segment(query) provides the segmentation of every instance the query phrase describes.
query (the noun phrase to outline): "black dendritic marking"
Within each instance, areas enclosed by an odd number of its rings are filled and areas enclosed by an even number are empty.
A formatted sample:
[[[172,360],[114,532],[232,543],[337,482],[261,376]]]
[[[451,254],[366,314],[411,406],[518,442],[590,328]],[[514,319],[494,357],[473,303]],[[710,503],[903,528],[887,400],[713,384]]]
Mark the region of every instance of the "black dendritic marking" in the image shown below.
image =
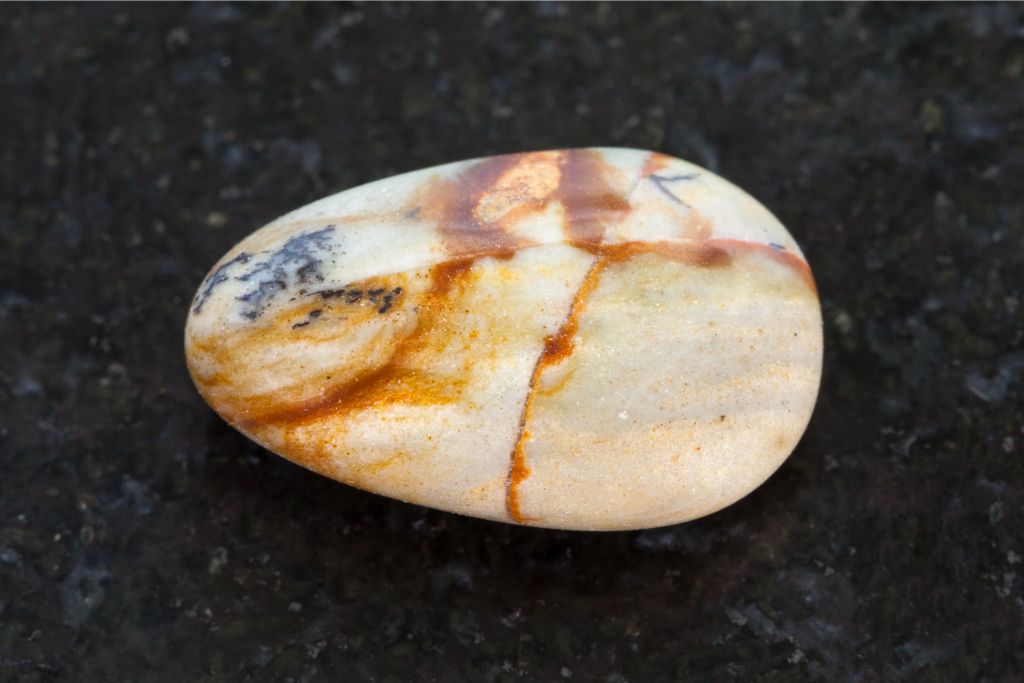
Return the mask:
[[[673,201],[689,208],[689,205],[673,193],[666,185],[676,182],[694,180],[700,176],[696,173],[671,176],[665,176],[654,174],[648,176],[659,190]]]
[[[377,309],[379,314],[383,314],[390,310],[393,304],[393,300],[403,292],[402,287],[396,287],[389,292],[385,293],[383,289],[379,291],[383,293],[382,301],[382,305]],[[376,299],[373,299],[374,303],[376,303]]]
[[[369,304],[375,307],[379,314],[384,314],[391,310],[403,291],[403,287],[399,286],[390,289],[380,286],[369,289],[362,289],[349,286],[341,288],[324,290],[312,292],[308,296],[316,296],[323,300],[341,299],[340,303],[352,305],[362,305]],[[323,314],[322,308],[310,312],[307,320],[294,324],[291,329],[296,329],[307,326]]]
[[[323,313],[323,309],[316,309],[309,312],[306,319],[292,325],[292,329],[298,329],[309,325],[321,317]]]
[[[238,281],[250,283],[250,289],[236,298],[245,304],[241,315],[252,320],[258,318],[277,294],[293,286],[323,280],[322,267],[324,254],[332,252],[333,244],[331,236],[335,229],[332,224],[322,229],[293,236],[278,250],[270,253],[266,258],[253,264],[244,274],[234,277]]]
[[[245,264],[249,262],[252,256],[247,252],[242,252],[230,260],[219,267],[206,278],[199,292],[196,296],[193,309],[193,313],[197,314],[201,312],[203,306],[217,286],[230,278],[228,271],[238,264]]]

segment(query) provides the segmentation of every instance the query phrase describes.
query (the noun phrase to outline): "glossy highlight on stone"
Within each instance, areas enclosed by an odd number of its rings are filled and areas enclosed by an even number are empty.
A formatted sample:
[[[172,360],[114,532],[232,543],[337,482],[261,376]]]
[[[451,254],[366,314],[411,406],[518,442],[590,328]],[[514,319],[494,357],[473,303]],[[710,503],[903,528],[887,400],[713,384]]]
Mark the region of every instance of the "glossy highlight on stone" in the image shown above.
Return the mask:
[[[460,162],[395,176],[322,199],[275,220],[231,248],[200,285],[190,310],[184,341],[189,368],[201,394],[226,421],[268,449],[335,480],[406,501],[488,519],[545,527],[604,530],[652,527],[694,519],[731,504],[757,487],[785,461],[806,428],[817,394],[823,357],[820,306],[810,269],[794,239],[768,211],[743,191],[705,169],[665,155],[633,149],[596,148],[521,153]]]

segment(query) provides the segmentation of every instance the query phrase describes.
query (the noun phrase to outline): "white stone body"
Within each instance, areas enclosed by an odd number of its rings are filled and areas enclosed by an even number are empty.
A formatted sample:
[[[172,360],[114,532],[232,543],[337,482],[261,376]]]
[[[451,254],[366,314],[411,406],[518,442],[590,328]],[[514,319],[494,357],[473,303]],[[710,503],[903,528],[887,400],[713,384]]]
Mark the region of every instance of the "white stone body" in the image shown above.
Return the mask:
[[[230,424],[274,452],[336,480],[405,501],[489,519],[546,527],[611,530],[667,525],[706,515],[748,494],[776,470],[799,442],[819,392],[822,352],[820,305],[809,268],[791,235],[763,206],[741,190],[705,169],[664,155],[636,150],[603,148],[527,153],[454,163],[381,180],[314,202],[259,229],[229,251],[200,286],[189,315],[184,342],[190,371],[202,395]]]

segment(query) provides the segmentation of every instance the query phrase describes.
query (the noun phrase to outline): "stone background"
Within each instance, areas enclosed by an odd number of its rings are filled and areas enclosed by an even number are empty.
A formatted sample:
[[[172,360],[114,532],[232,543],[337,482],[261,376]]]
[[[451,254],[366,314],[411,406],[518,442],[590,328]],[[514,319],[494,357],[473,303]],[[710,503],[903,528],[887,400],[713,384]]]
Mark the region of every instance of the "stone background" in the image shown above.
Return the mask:
[[[0,681],[751,681],[1024,681],[1024,24],[1022,5],[164,5],[5,5],[0,25]],[[208,267],[239,238],[288,209],[365,181],[452,160],[509,151],[598,144],[654,148],[704,164],[752,192],[778,215],[804,247],[818,279],[826,323],[826,369],[818,410],[800,447],[769,483],[732,508],[695,523],[641,532],[588,534],[514,528],[409,506],[328,482],[259,449],[216,419],[190,385],[181,351],[185,308]]]

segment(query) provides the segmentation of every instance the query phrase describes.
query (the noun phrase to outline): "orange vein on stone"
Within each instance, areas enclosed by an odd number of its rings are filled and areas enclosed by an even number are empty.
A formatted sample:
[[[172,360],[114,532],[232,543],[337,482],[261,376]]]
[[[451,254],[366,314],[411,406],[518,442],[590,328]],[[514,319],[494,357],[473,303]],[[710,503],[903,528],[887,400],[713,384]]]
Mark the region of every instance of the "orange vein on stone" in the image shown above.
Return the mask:
[[[777,248],[771,245],[752,241],[722,238],[707,240],[705,243],[712,247],[734,252],[756,251],[764,254],[778,263],[795,271],[814,294],[818,297],[818,292],[813,274],[807,261],[796,253],[791,251]]]
[[[525,523],[528,519],[522,512],[519,491],[520,486],[530,475],[525,456],[525,443],[531,438],[528,428],[538,380],[546,368],[564,360],[572,354],[580,316],[597,284],[600,274],[611,260],[606,258],[602,249],[604,238],[611,226],[608,218],[620,219],[630,208],[629,199],[643,177],[643,172],[639,171],[626,194],[616,192],[608,186],[595,188],[590,184],[602,179],[602,158],[588,150],[568,150],[558,191],[566,212],[569,241],[573,246],[592,252],[595,258],[576,291],[567,316],[555,334],[547,336],[530,377],[520,419],[517,438],[512,451],[506,482],[506,511],[510,518],[518,523]],[[643,168],[651,161],[649,156]]]
[[[598,282],[600,273],[611,260],[599,256],[592,264],[575,295],[566,319],[555,333],[546,337],[541,353],[535,365],[528,384],[527,393],[519,425],[518,437],[513,448],[507,482],[506,508],[511,519],[522,524],[528,519],[522,513],[519,496],[519,486],[530,474],[530,469],[526,466],[524,447],[530,436],[527,426],[531,417],[537,382],[546,368],[570,357],[574,349],[574,338],[578,330],[579,318]]]

